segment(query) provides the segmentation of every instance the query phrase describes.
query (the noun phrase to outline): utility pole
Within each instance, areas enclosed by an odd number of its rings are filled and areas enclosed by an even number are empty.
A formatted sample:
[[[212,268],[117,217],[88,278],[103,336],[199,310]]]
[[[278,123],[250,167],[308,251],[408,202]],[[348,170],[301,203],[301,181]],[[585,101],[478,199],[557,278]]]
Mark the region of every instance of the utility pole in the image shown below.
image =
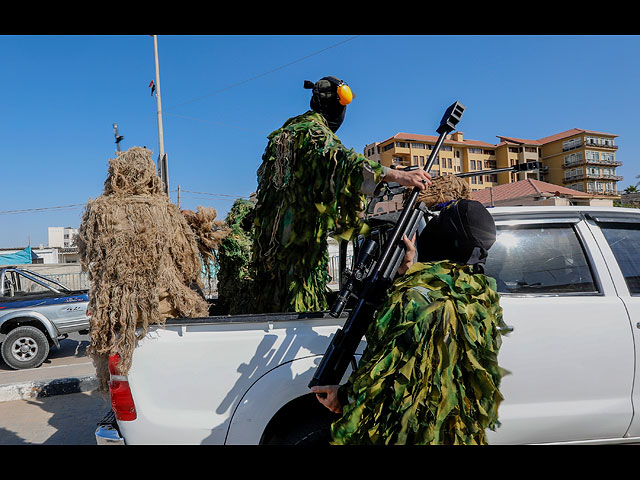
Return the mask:
[[[165,194],[169,195],[168,166],[167,157],[164,150],[162,118],[161,97],[160,85],[159,68],[158,50],[157,41],[157,35],[152,35],[154,42],[155,70],[155,84],[156,92],[157,114],[159,148],[158,165],[159,175],[162,181]]]

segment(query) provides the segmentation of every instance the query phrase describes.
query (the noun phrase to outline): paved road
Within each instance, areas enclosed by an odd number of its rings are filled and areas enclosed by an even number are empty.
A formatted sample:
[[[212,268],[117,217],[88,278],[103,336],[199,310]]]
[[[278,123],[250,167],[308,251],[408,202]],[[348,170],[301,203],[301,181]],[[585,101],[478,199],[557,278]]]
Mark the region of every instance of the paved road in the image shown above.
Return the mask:
[[[96,445],[94,434],[97,423],[110,406],[97,391],[92,391],[26,400],[0,402],[0,445],[18,445],[27,444],[50,445]]]
[[[0,357],[0,445],[37,444],[60,445],[95,445],[94,431],[97,423],[109,409],[108,401],[92,388],[93,383],[85,380],[95,376],[95,368],[85,353],[90,340],[87,335],[71,334],[68,339],[60,341],[61,349],[53,348],[48,359],[39,368],[24,370],[11,370]],[[68,386],[72,391],[81,393],[64,393]],[[78,388],[77,379],[82,379],[82,388]]]
[[[88,335],[81,335],[77,333],[71,333],[68,338],[60,341],[60,349],[52,347],[48,359],[39,367],[34,369],[18,370],[13,370],[8,366],[0,356],[0,385],[32,381],[44,380],[58,378],[64,378],[65,376],[88,375],[94,374],[95,370],[90,360],[86,355],[86,350],[90,342]]]

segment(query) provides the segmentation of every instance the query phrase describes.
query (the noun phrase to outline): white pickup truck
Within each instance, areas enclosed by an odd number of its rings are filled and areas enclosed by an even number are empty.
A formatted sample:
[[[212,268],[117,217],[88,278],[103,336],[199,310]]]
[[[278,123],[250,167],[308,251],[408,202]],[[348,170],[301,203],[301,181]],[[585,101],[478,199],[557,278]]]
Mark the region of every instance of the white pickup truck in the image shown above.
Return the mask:
[[[491,207],[498,231],[497,241],[490,251],[486,273],[497,280],[505,321],[512,331],[504,337],[498,363],[510,373],[502,379],[503,401],[499,409],[500,428],[488,432],[489,444],[584,443],[640,442],[640,420],[634,413],[640,404],[640,389],[634,386],[640,378],[640,268],[640,210],[610,207]],[[153,327],[135,348],[132,367],[126,377],[112,377],[112,401],[116,419],[102,421],[95,432],[98,444],[215,444],[326,443],[327,426],[333,415],[316,401],[307,386],[333,335],[347,317],[335,319],[325,312],[313,314],[276,314],[225,316],[196,319],[170,319],[164,328]]]

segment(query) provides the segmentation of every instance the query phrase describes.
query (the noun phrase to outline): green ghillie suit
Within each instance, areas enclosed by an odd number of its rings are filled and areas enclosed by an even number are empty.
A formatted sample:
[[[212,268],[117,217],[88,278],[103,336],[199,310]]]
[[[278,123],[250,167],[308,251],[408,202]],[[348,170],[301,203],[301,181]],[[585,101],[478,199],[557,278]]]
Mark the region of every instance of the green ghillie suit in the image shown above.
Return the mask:
[[[331,233],[340,238],[348,239],[363,226],[361,214],[365,206],[365,193],[372,194],[383,173],[382,166],[345,147],[331,129],[323,115],[311,110],[301,115],[287,120],[283,126],[271,134],[258,171],[258,184],[253,253],[255,272],[257,303],[254,311],[266,312],[289,311],[320,311],[328,308],[325,296],[326,286],[329,280],[327,236]]]
[[[255,292],[251,267],[253,232],[253,225],[254,203],[248,200],[238,199],[234,203],[227,215],[225,221],[231,231],[221,243],[218,252],[219,271],[217,276],[218,280],[218,297],[223,304],[229,314],[238,314],[249,313],[254,302]]]
[[[501,341],[497,327],[501,324],[502,315],[494,279],[471,272],[472,266],[463,266],[446,261],[431,263],[416,263],[394,285],[380,316],[367,333],[368,346],[357,370],[351,377],[347,390],[351,403],[344,407],[342,418],[331,426],[335,444],[486,444],[485,429],[496,427],[498,407],[502,398],[498,388],[502,377],[496,360]]]
[[[463,218],[463,223],[455,220],[448,225],[428,225],[418,242],[419,259],[426,257],[424,261],[414,263],[404,275],[396,279],[377,318],[366,334],[367,346],[357,369],[341,389],[347,395],[349,404],[343,406],[343,416],[332,425],[333,444],[487,444],[485,430],[498,427],[498,407],[503,398],[499,390],[502,373],[497,359],[501,341],[499,327],[504,325],[495,280],[481,273],[487,249],[495,239],[495,227],[488,213],[490,224],[481,226],[483,233],[469,228],[468,219],[481,213],[480,209],[454,212],[460,202],[455,202],[443,211]],[[477,239],[484,236],[484,240],[472,241],[460,237],[463,230]],[[427,252],[421,256],[421,247]],[[421,242],[425,236],[432,238]]]

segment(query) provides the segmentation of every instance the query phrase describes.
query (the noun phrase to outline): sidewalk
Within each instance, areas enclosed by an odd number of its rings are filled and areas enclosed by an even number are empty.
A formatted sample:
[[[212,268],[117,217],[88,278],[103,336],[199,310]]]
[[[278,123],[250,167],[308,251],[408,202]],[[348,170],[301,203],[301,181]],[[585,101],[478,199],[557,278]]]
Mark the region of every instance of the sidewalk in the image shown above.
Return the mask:
[[[1,372],[0,379],[0,402],[37,398],[65,394],[91,391],[97,388],[97,381],[93,364],[89,362],[84,364],[55,367],[41,367],[37,369],[22,370],[13,372]]]
[[[37,398],[65,394],[91,391],[97,389],[97,381],[93,364],[84,352],[88,343],[83,336],[76,339],[71,338],[61,341],[61,349],[53,349],[48,359],[38,368],[22,370],[11,370],[0,358],[0,402]]]

